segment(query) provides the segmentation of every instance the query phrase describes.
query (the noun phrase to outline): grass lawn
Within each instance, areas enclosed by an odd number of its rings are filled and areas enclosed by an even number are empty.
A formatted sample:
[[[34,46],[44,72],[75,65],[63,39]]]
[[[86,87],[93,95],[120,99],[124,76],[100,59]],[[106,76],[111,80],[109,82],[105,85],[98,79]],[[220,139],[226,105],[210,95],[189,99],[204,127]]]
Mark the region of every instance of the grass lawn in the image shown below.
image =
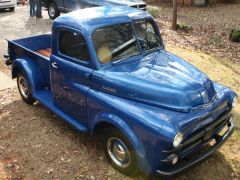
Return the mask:
[[[240,103],[237,107],[233,112],[234,116],[234,123],[236,127],[235,131],[233,135],[224,146],[220,149],[218,153],[214,153],[212,157],[200,165],[184,175],[179,178],[184,179],[188,178],[193,179],[240,179]],[[236,69],[240,69],[240,65],[238,64],[231,63],[231,61],[226,59],[219,59],[215,57],[201,52],[197,52],[190,50],[168,46],[167,50],[173,53],[186,60],[198,68],[210,77],[212,80],[217,81],[229,87],[235,91],[240,96],[240,74]]]

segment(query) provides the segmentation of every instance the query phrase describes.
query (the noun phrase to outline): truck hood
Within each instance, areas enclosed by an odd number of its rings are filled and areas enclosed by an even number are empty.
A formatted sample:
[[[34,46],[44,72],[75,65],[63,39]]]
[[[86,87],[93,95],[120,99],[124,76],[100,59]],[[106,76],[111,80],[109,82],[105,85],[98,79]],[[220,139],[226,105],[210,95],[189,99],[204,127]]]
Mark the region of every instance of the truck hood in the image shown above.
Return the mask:
[[[101,82],[102,90],[113,95],[133,100],[147,104],[161,107],[183,112],[188,112],[193,107],[210,102],[216,93],[212,82],[206,75],[190,64],[178,57],[161,49],[160,51],[155,52],[148,55],[139,60],[124,60],[112,65],[111,67],[106,68]]]

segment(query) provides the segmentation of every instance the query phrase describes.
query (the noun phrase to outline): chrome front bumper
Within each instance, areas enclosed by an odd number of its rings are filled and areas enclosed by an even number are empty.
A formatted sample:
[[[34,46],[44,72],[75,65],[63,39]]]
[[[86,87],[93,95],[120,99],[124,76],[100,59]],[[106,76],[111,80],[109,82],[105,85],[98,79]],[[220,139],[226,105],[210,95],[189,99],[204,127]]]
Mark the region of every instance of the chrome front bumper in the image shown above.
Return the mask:
[[[166,176],[174,176],[186,170],[199,163],[205,159],[223,145],[232,134],[233,134],[234,130],[234,126],[232,122],[229,122],[228,125],[228,129],[222,136],[218,135],[212,138],[216,140],[216,143],[212,146],[206,151],[199,155],[194,157],[195,158],[190,159],[187,161],[186,161],[179,166],[175,168],[168,171],[164,171],[158,170],[156,171],[156,175],[168,177]],[[206,144],[210,142],[210,140],[206,143]]]
[[[0,2],[0,9],[4,9],[11,8],[15,7],[15,4],[1,4]]]

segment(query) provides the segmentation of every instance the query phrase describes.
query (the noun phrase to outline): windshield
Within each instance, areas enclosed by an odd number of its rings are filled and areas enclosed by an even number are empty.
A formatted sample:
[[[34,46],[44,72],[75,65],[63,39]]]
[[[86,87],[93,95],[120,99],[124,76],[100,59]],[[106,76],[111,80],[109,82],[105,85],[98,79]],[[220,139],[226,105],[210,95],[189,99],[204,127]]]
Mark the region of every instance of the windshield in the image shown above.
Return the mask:
[[[111,62],[123,59],[140,54],[139,47],[140,47],[143,52],[161,47],[161,42],[160,38],[153,25],[152,21],[148,20],[138,20],[133,23],[136,32],[135,36],[131,23],[128,23],[106,27],[101,28],[96,30],[93,34],[93,41],[96,51],[99,60],[101,64],[105,64]],[[139,42],[139,46],[138,45]]]
[[[161,47],[161,42],[160,38],[153,25],[151,21],[147,20],[141,20],[139,21],[135,21],[134,24],[135,29],[137,34],[137,38],[141,48],[144,52],[149,50]]]
[[[96,30],[93,34],[93,40],[99,61],[103,64],[110,62],[113,62],[121,59],[140,54],[135,36],[134,35],[132,27],[130,23],[125,23],[127,24],[113,25],[115,26],[105,27]]]

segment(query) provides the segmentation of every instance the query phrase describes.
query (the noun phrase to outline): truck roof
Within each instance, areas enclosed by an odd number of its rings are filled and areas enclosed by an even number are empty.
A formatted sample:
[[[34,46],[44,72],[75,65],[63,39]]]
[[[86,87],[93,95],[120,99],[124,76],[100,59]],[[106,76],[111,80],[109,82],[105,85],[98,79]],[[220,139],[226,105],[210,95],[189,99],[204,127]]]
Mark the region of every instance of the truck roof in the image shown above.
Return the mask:
[[[102,7],[85,8],[87,9],[78,10],[61,16],[56,19],[53,24],[52,31],[54,32],[55,29],[60,26],[64,26],[74,28],[82,31],[87,36],[91,36],[92,32],[96,29],[100,27],[129,22],[133,19],[139,19],[149,17],[151,17],[147,12],[134,8],[123,6],[100,6]]]

